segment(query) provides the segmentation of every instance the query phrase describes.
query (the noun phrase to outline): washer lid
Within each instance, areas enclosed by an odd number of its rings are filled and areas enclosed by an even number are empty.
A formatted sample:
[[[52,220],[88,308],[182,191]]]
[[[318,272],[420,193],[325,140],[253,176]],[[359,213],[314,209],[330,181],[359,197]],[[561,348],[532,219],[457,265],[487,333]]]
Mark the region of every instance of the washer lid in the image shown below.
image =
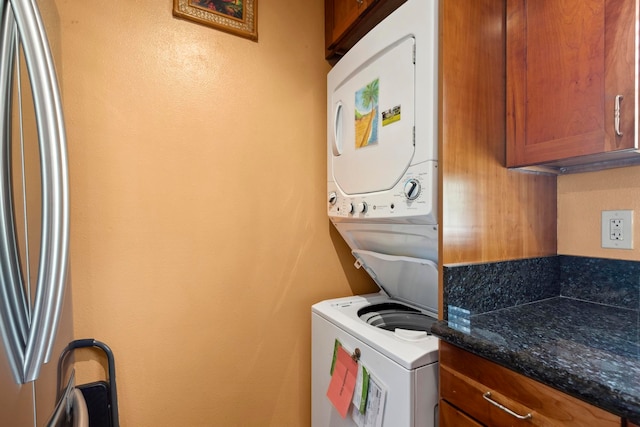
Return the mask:
[[[358,250],[353,250],[352,253],[357,260],[356,265],[359,269],[362,265],[382,290],[395,299],[405,301],[421,308],[437,316],[438,310],[438,267],[433,261],[427,259],[388,255],[370,251]]]

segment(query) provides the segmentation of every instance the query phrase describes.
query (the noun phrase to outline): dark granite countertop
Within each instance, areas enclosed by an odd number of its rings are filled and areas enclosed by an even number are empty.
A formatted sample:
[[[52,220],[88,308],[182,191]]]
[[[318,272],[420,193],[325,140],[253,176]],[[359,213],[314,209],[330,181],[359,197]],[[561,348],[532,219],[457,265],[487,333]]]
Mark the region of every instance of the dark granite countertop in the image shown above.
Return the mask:
[[[432,332],[443,340],[525,375],[589,403],[626,418],[636,423],[640,423],[640,351],[639,310],[616,307],[562,296],[558,296],[477,314],[471,311],[448,306],[447,321],[440,321],[432,327]]]

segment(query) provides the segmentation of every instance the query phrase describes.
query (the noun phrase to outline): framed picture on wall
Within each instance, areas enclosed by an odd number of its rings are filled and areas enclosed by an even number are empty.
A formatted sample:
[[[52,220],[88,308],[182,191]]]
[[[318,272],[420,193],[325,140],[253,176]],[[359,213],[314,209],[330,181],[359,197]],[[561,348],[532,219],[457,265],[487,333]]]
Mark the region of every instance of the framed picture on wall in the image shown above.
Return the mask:
[[[253,40],[257,40],[258,36],[257,31],[257,0],[174,0],[173,12],[174,16],[186,19],[224,31]]]

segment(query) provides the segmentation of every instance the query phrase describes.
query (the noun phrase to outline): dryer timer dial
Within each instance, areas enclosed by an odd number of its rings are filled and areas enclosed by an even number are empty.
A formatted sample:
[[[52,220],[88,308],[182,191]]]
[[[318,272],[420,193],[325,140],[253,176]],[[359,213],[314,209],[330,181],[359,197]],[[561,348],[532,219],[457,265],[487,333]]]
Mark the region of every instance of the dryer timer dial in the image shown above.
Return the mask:
[[[335,205],[337,201],[337,196],[336,192],[333,191],[329,193],[328,197],[328,201],[331,205]]]
[[[419,195],[421,191],[421,185],[418,179],[410,179],[405,183],[404,188],[404,193],[408,200],[415,200]]]

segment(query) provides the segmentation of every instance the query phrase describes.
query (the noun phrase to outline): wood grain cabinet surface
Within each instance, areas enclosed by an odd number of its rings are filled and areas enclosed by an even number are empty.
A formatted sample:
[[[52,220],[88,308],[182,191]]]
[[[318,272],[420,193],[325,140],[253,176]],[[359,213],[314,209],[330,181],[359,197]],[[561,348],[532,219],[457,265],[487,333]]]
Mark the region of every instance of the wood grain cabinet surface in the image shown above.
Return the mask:
[[[482,427],[482,424],[480,424],[468,416],[463,412],[457,409],[442,399],[439,404],[439,408],[440,426],[470,427]]]
[[[621,418],[566,394],[447,343],[441,341],[440,346],[440,423],[442,427],[486,425],[494,427],[511,426],[582,426],[619,427],[623,425]]]
[[[403,3],[407,0],[325,0],[325,57],[331,62],[335,62],[343,55],[368,32]]]
[[[636,16],[636,0],[507,0],[507,167],[516,167],[540,164],[570,165],[627,157],[635,144],[635,68],[637,48],[635,40]],[[619,104],[619,117],[615,106]]]

